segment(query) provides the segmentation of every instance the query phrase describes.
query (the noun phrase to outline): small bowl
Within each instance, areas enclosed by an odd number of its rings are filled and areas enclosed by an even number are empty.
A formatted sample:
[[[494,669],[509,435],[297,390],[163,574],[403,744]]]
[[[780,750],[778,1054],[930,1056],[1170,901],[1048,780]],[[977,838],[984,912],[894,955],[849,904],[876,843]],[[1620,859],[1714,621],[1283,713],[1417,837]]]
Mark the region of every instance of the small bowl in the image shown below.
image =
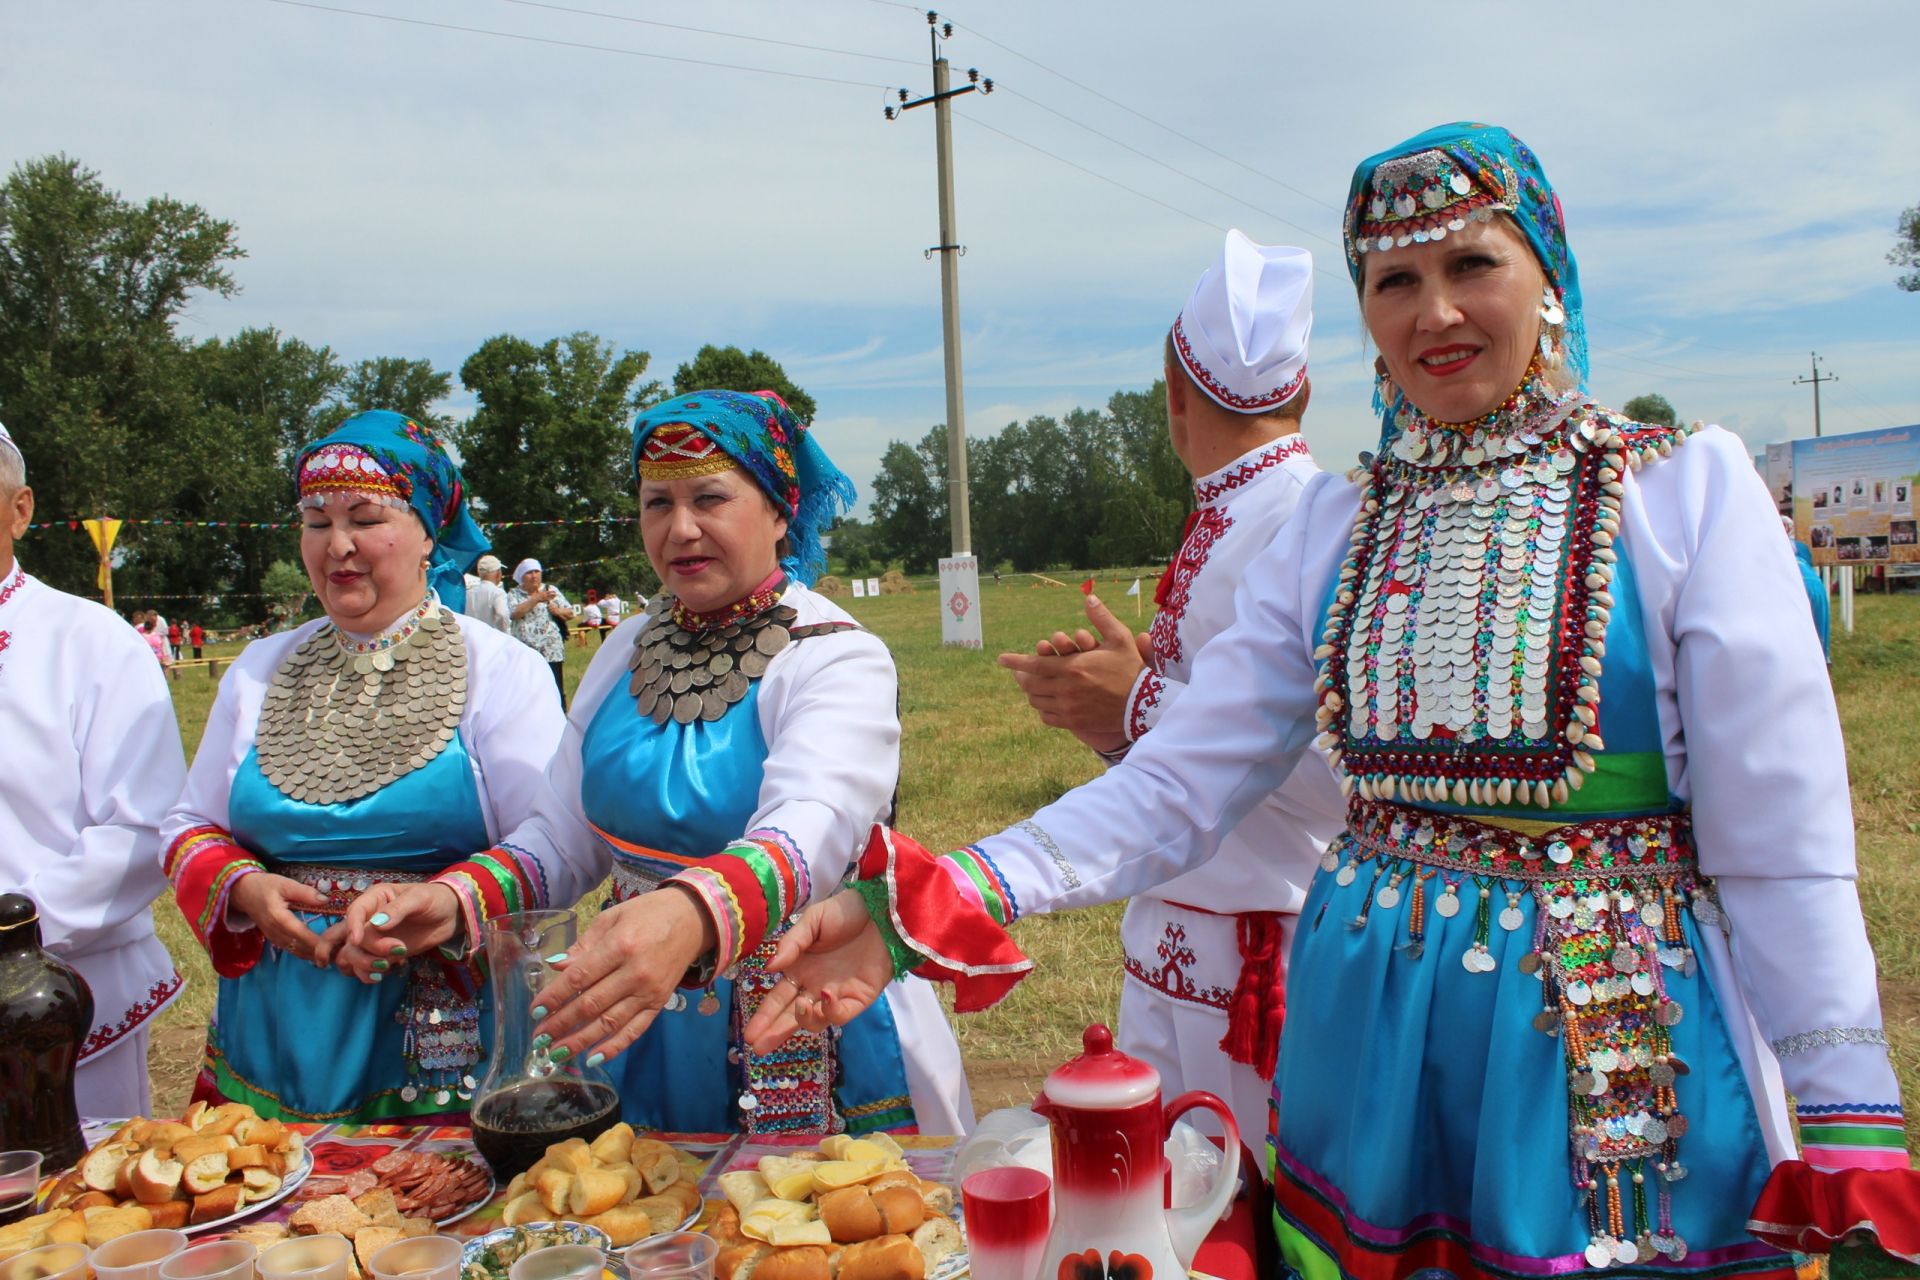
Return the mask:
[[[538,1232],[551,1234],[552,1238],[534,1247],[546,1247],[559,1244],[573,1244],[588,1245],[610,1253],[612,1249],[611,1237],[600,1229],[580,1222],[556,1221],[523,1223],[516,1226],[497,1229],[469,1241],[463,1249],[461,1263],[463,1277],[470,1274],[469,1268],[477,1269],[480,1257],[487,1251],[512,1241],[518,1232]]]

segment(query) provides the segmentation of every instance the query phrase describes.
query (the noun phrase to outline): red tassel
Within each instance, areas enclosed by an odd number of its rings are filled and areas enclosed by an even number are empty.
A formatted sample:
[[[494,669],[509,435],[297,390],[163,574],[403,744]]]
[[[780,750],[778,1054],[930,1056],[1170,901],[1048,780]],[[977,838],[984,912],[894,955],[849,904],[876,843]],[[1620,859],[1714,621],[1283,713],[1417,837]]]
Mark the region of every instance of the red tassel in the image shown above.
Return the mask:
[[[1253,912],[1236,915],[1236,933],[1241,962],[1240,975],[1228,1007],[1228,1030],[1219,1047],[1235,1062],[1253,1066],[1265,1076],[1273,1075],[1285,1016],[1284,957],[1284,931],[1279,913]]]

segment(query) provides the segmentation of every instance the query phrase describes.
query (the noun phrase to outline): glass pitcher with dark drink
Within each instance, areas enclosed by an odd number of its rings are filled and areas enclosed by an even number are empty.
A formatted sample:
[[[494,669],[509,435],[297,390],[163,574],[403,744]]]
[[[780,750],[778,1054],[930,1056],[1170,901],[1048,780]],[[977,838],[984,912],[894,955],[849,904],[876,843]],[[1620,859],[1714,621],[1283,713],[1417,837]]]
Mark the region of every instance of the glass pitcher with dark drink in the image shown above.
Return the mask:
[[[472,1135],[477,1148],[502,1183],[535,1163],[550,1145],[577,1136],[590,1140],[618,1121],[619,1096],[603,1069],[572,1060],[557,1065],[545,1047],[534,1049],[533,996],[558,973],[544,959],[570,949],[576,938],[576,921],[571,911],[545,910],[503,915],[489,923],[484,947],[493,988],[493,1028],[489,1068],[474,1097],[471,1110]]]
[[[23,893],[0,894],[0,1150],[27,1149],[41,1152],[46,1170],[58,1170],[74,1164],[85,1151],[73,1082],[80,1051],[92,1025],[93,999],[85,980],[72,968],[42,948],[37,905]]]

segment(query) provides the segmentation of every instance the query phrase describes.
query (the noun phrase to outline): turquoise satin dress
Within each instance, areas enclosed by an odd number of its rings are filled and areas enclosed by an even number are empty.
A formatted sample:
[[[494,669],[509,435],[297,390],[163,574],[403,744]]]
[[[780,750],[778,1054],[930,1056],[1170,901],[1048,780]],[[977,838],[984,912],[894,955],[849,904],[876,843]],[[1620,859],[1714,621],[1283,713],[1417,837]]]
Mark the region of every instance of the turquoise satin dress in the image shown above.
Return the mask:
[[[742,836],[759,805],[763,766],[768,752],[757,710],[759,681],[717,720],[657,725],[637,711],[633,695],[623,685],[609,693],[583,735],[581,801],[586,818],[608,841],[617,864],[642,882],[659,881],[681,869],[681,860],[711,856]],[[678,1132],[723,1133],[743,1129],[740,1101],[745,1090],[732,983],[722,978],[713,987],[720,1007],[705,1015],[693,1005],[661,1013],[637,1043],[610,1064],[621,1094],[623,1118],[636,1125]],[[888,1003],[881,999],[840,1031],[834,1101],[851,1132],[911,1128],[913,1116],[899,1038]],[[639,850],[656,850],[669,858],[651,858]]]
[[[1309,1280],[1335,1280],[1328,1246],[1377,1253],[1382,1271],[1401,1265],[1436,1280],[1455,1275],[1451,1269],[1419,1270],[1420,1244],[1438,1228],[1472,1255],[1477,1275],[1521,1278],[1582,1269],[1591,1227],[1569,1172],[1568,1066],[1563,1041],[1536,1028],[1542,982],[1519,962],[1536,946],[1537,900],[1523,882],[1455,875],[1459,908],[1435,909],[1448,879],[1434,875],[1420,896],[1394,888],[1367,862],[1353,874],[1342,835],[1311,885],[1291,954],[1287,1018],[1273,1087],[1277,1127],[1270,1136],[1277,1194],[1276,1225],[1288,1263]],[[1672,1229],[1690,1244],[1684,1261],[1661,1257],[1608,1271],[1622,1277],[1773,1271],[1783,1255],[1754,1241],[1744,1226],[1770,1169],[1753,1103],[1724,1014],[1704,964],[1662,968],[1665,990],[1686,1012],[1672,1031],[1673,1052],[1693,1067],[1674,1087],[1690,1128],[1680,1147],[1685,1179],[1672,1182]],[[1618,562],[1601,689],[1607,744],[1584,788],[1554,810],[1465,808],[1421,802],[1417,807],[1490,822],[1562,823],[1678,813],[1683,806],[1668,790],[1650,655],[1632,566],[1624,554]],[[1679,912],[1684,949],[1700,956],[1700,927],[1691,910]],[[1475,973],[1462,964],[1477,942],[1493,961]],[[1486,917],[1475,910],[1481,888],[1490,890]]]
[[[417,1069],[408,1062],[409,1037],[471,1032],[474,1017],[482,1043],[490,1030],[486,997],[473,970],[426,956],[396,967],[382,983],[367,985],[332,968],[319,969],[269,945],[256,965],[238,978],[220,980],[207,1050],[213,1085],[222,1096],[251,1104],[264,1115],[309,1121],[374,1120],[462,1111],[466,1076],[479,1077],[480,1063],[464,1069]],[[229,827],[236,840],[274,872],[298,877],[303,867],[364,868],[372,881],[389,871],[431,875],[489,845],[489,836],[470,757],[458,732],[445,750],[425,765],[367,796],[343,803],[311,804],[293,800],[267,781],[250,749],[230,784]],[[324,933],[339,917],[302,913],[314,934]],[[437,979],[444,973],[465,990],[446,990]],[[428,1005],[446,1005],[441,1022],[434,1022]],[[432,982],[413,972],[421,966],[433,966]]]

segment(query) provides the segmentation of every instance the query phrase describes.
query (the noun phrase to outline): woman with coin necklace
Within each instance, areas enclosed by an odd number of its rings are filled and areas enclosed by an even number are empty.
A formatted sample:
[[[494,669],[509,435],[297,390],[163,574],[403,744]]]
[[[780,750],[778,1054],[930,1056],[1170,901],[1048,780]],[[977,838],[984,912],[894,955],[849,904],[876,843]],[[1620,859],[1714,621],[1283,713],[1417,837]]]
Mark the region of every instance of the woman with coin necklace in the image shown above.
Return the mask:
[[[973,880],[997,915],[1088,905],[1136,892],[1200,861],[1287,773],[1317,732],[1351,787],[1347,820],[1310,888],[1293,948],[1271,1144],[1276,1233],[1289,1267],[1305,1276],[1794,1276],[1794,1249],[1868,1221],[1910,1233],[1920,1211],[1858,898],[1844,744],[1805,596],[1769,496],[1735,435],[1633,422],[1590,401],[1581,288],[1557,198],[1532,150],[1500,128],[1462,123],[1432,129],[1360,164],[1346,206],[1346,249],[1364,320],[1381,357],[1382,452],[1348,477],[1316,476],[1287,529],[1245,572],[1234,626],[1201,652],[1187,693],[1116,768],[1014,827],[909,875],[914,853],[897,838],[862,861],[893,898],[842,894],[805,914],[775,958],[810,994],[777,993],[751,1031],[755,1045],[846,1017],[902,963],[979,984],[1001,978],[974,959],[991,937],[948,924]],[[1797,1103],[1803,1159],[1795,1160],[1781,1080]]]
[[[956,1042],[932,988],[918,979],[892,984],[872,1009],[840,1030],[800,1037],[771,1055],[747,1053],[739,1031],[780,979],[764,962],[787,916],[839,884],[874,824],[890,818],[900,764],[895,667],[886,646],[808,586],[825,562],[819,535],[852,503],[854,489],[788,407],[771,393],[710,391],[678,396],[637,416],[633,438],[644,547],[664,589],[602,645],[584,676],[537,815],[502,841],[502,856],[532,858],[553,870],[555,900],[587,893],[612,869],[616,905],[601,913],[563,963],[568,1000],[543,992],[538,1044],[562,1065],[576,1054],[594,1066],[609,1058],[627,1121],[678,1132],[964,1131],[973,1120]],[[355,939],[376,952],[395,938],[415,947],[440,941],[454,921],[429,895],[400,885],[354,909]]]
[[[296,464],[302,559],[326,617],[248,646],[223,680],[181,799],[164,824],[165,863],[179,905],[220,979],[197,1098],[245,1101],[262,1114],[300,1120],[366,1120],[463,1114],[484,1052],[485,998],[480,971],[468,960],[392,944],[376,954],[347,944],[342,917],[351,902],[378,882],[411,881],[473,914],[546,904],[537,866],[476,853],[527,818],[564,725],[543,662],[523,645],[460,612],[464,571],[488,546],[466,511],[459,474],[430,430],[396,412],[362,412],[301,453]]]

